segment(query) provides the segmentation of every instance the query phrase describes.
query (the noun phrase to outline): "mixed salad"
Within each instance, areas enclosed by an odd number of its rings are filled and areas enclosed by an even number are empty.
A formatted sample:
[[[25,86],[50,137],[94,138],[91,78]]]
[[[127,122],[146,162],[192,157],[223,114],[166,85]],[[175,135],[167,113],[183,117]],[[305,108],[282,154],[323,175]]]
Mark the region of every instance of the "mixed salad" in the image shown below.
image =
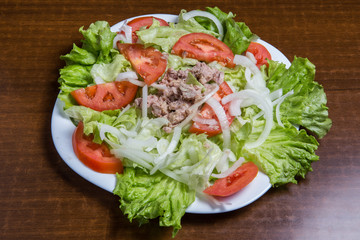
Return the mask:
[[[121,25],[116,32],[111,32],[108,22],[98,21],[90,25],[88,29],[80,28],[83,38],[81,48],[74,44],[71,52],[60,57],[67,63],[60,71],[60,92],[58,98],[65,103],[64,111],[76,126],[72,141],[75,154],[85,165],[97,172],[116,174],[117,182],[113,192],[120,197],[120,208],[130,221],[135,220],[142,224],[158,217],[160,226],[173,226],[173,237],[181,227],[181,219],[189,205],[198,197],[205,198],[215,206],[222,204],[222,197],[230,196],[246,186],[256,177],[259,171],[265,173],[274,187],[288,183],[297,183],[297,179],[312,170],[311,163],[319,159],[315,152],[319,144],[317,139],[325,136],[332,124],[328,116],[327,100],[322,86],[314,81],[315,67],[307,58],[294,57],[290,67],[273,60],[267,49],[257,41],[257,37],[244,22],[236,22],[234,14],[222,12],[218,7],[209,7],[205,10],[181,11],[176,22],[167,22],[163,19],[149,16],[136,18]]]

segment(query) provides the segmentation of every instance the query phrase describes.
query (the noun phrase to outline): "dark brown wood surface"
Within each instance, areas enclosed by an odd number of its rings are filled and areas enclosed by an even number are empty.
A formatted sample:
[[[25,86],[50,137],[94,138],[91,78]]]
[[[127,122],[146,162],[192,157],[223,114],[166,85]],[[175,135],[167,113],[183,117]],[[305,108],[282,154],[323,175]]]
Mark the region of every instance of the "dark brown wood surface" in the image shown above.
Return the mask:
[[[333,127],[327,136],[321,140],[317,153],[321,160],[313,164],[314,171],[308,174],[305,180],[268,191],[264,196],[247,207],[228,213],[212,215],[186,214],[182,220],[182,229],[175,239],[360,239],[360,50],[360,1],[302,1],[229,1],[186,0],[182,1],[96,1],[92,0],[18,1],[8,1],[0,0],[0,206],[0,239],[171,239],[171,229],[159,228],[156,220],[139,228],[136,223],[130,223],[118,208],[118,198],[81,178],[63,162],[53,145],[50,129],[51,114],[58,91],[58,69],[65,65],[58,57],[69,52],[74,42],[79,44],[81,36],[78,30],[80,26],[86,26],[97,20],[106,20],[112,25],[126,18],[142,14],[157,13],[178,14],[181,9],[203,9],[207,6],[219,6],[223,11],[237,13],[237,21],[245,21],[254,33],[280,50],[292,61],[294,55],[309,58],[317,67],[316,80],[324,86],[328,99],[329,112],[333,122]]]

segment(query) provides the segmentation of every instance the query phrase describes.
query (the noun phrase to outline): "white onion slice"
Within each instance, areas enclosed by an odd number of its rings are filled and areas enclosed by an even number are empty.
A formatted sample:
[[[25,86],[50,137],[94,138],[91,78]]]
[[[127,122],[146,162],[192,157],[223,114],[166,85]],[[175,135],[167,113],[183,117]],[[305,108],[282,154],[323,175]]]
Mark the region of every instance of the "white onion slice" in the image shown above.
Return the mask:
[[[150,86],[160,90],[166,90],[167,87],[166,86],[161,84],[154,83],[150,85]]]
[[[125,35],[125,37],[126,41],[123,42],[127,43],[132,43],[132,27],[128,25],[127,24],[126,22],[120,30],[124,31]]]
[[[145,140],[141,140],[132,138],[128,138],[125,144],[124,145],[135,148],[136,149],[143,150],[141,149],[148,148],[153,149],[155,146],[156,148],[157,140],[154,136],[151,137]]]
[[[139,134],[135,131],[130,131],[124,128],[120,128],[119,131],[128,137],[135,137]]]
[[[126,71],[128,72],[123,72],[118,74],[116,78],[116,81],[118,81],[126,79],[138,79],[138,77],[136,73],[137,72],[131,71]]]
[[[205,102],[212,108],[218,119],[220,124],[223,135],[223,149],[229,148],[230,146],[230,141],[231,139],[229,126],[229,122],[226,115],[225,111],[221,104],[214,98],[212,98],[212,97]]]
[[[123,35],[118,33],[114,38],[113,41],[113,47],[114,49],[118,49],[117,44],[118,41],[123,40],[124,36]]]
[[[122,41],[125,43],[132,43],[132,27],[128,26],[127,23],[128,22],[124,22],[119,28],[117,32],[119,32],[118,33],[115,37],[113,41],[113,47],[114,49],[118,49],[117,44],[117,42],[121,40]]]
[[[135,149],[135,150],[128,147],[119,147],[121,148],[113,149],[111,150],[111,154],[112,152],[116,157],[123,158],[125,158],[124,157],[137,164],[150,170],[153,167],[148,163],[152,161],[152,156],[148,153],[142,152],[137,149]]]
[[[278,89],[270,93],[269,96],[271,100],[271,101],[275,101],[274,100],[279,98],[283,95],[283,91],[281,87],[280,89]]]
[[[257,61],[254,55],[253,54],[253,53],[247,51],[246,53],[246,57],[247,57],[255,64],[257,64]]]
[[[241,99],[234,99],[234,100],[230,102],[229,108],[229,112],[231,116],[237,116],[235,117],[241,116],[241,110],[240,106],[242,101]]]
[[[141,81],[134,79],[128,79],[129,82],[133,84],[138,86],[143,87],[146,85],[143,81]]]
[[[188,182],[183,180],[184,179],[180,178],[182,177],[172,171],[169,170],[164,168],[165,169],[160,169],[161,172],[171,178],[177,181],[186,184],[184,185],[188,185]]]
[[[220,174],[213,174],[210,176],[217,178],[224,178],[228,176],[232,173],[239,167],[242,165],[245,160],[243,157],[240,157],[232,166],[222,173]]]
[[[190,19],[191,18],[196,17],[198,16],[207,18],[214,22],[218,30],[219,34],[218,39],[221,40],[223,39],[224,33],[222,25],[220,21],[212,14],[208,12],[199,10],[193,10],[189,12],[183,14],[183,19],[186,21]]]
[[[147,117],[147,108],[148,108],[147,104],[148,100],[147,102],[148,96],[148,86],[146,85],[144,85],[142,89],[142,117],[145,118]]]
[[[276,118],[278,123],[281,127],[285,127],[284,126],[281,120],[280,111],[280,106],[285,99],[287,97],[293,94],[295,92],[292,90],[290,91],[281,97],[279,102],[276,107]]]
[[[107,133],[110,133],[116,137],[117,137],[120,142],[125,139],[122,135],[120,131],[115,127],[105,124],[101,124],[100,127],[99,133],[101,141],[102,140],[108,139],[107,138],[105,134]]]
[[[130,104],[127,105],[127,106],[123,108],[121,112],[119,114],[117,118],[118,119],[127,111],[130,109]]]
[[[217,171],[221,173],[222,172],[226,171],[229,167],[229,162],[227,160],[229,157],[230,151],[229,149],[225,149],[223,152],[221,157],[220,158],[220,159],[216,165],[216,167]]]

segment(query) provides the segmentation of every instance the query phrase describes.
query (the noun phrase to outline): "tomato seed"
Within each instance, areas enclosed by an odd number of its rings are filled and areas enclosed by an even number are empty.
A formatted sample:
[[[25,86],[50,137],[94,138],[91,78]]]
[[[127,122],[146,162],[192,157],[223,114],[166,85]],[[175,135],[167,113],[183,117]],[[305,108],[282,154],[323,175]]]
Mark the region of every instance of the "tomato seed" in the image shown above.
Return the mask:
[[[104,102],[108,102],[116,100],[115,99],[113,95],[109,92],[106,92],[108,93],[104,96],[103,101]]]

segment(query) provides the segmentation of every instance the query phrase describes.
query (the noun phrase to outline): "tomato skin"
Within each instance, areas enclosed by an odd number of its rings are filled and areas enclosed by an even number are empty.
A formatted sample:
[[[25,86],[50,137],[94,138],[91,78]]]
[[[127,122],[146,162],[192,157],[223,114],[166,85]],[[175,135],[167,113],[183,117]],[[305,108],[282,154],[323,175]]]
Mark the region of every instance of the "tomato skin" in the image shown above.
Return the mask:
[[[145,48],[143,44],[130,44],[122,43],[118,42],[117,45],[120,52],[124,55],[127,60],[129,60],[135,70],[144,80],[147,85],[151,85],[154,82],[160,78],[165,71],[167,66],[167,61],[161,52],[152,47]]]
[[[132,42],[135,43],[137,42],[138,38],[136,31],[140,30],[141,27],[145,27],[146,26],[147,28],[151,26],[153,24],[153,20],[154,18],[160,22],[160,26],[169,26],[167,22],[164,20],[159,18],[153,17],[139,17],[141,18],[136,18],[127,23],[128,26],[132,27]]]
[[[123,172],[123,166],[121,160],[117,158],[111,154],[109,148],[104,144],[97,144],[92,141],[93,137],[91,136],[86,136],[83,132],[84,127],[82,122],[79,123],[73,134],[72,139],[72,143],[75,154],[82,163],[91,169],[97,172],[104,173],[114,174]]]
[[[97,111],[112,110],[119,109],[123,107],[132,102],[135,97],[138,88],[139,87],[127,81],[123,81],[121,82],[113,82],[95,85],[75,90],[71,94],[77,102],[79,104],[88,107]]]
[[[269,66],[267,59],[271,60],[271,55],[267,49],[262,45],[260,43],[252,42],[251,42],[248,48],[245,53],[248,52],[252,53],[257,61],[257,67],[260,69],[261,66],[265,64],[267,66]]]
[[[230,68],[232,68],[236,65],[233,63],[234,55],[230,48],[224,43],[218,39],[211,35],[203,33],[191,33],[181,37],[175,44],[172,49],[171,53],[180,56],[184,58],[194,58],[200,61],[204,61],[208,63],[213,61],[217,61],[222,64]]]
[[[246,186],[256,177],[258,172],[258,168],[255,164],[251,162],[245,163],[228,176],[227,177],[216,180],[214,184],[203,191],[204,193],[215,196],[219,196],[224,197],[229,196],[237,192],[242,189]]]
[[[203,124],[196,122],[194,122],[191,127],[190,126],[189,132],[199,134],[204,133],[211,137],[221,133],[222,132],[221,127],[219,121],[217,125],[212,126],[206,125],[208,124]],[[220,102],[223,97],[232,93],[233,93],[231,89],[228,84],[224,81],[219,87],[219,90],[212,96]],[[205,103],[203,107],[201,108],[200,113],[201,117],[205,119],[216,119],[218,122],[218,119],[216,115],[212,109],[209,105]],[[230,126],[235,117],[230,115],[229,111],[229,107],[230,103],[225,104],[227,105],[222,105],[225,111],[228,119]]]

